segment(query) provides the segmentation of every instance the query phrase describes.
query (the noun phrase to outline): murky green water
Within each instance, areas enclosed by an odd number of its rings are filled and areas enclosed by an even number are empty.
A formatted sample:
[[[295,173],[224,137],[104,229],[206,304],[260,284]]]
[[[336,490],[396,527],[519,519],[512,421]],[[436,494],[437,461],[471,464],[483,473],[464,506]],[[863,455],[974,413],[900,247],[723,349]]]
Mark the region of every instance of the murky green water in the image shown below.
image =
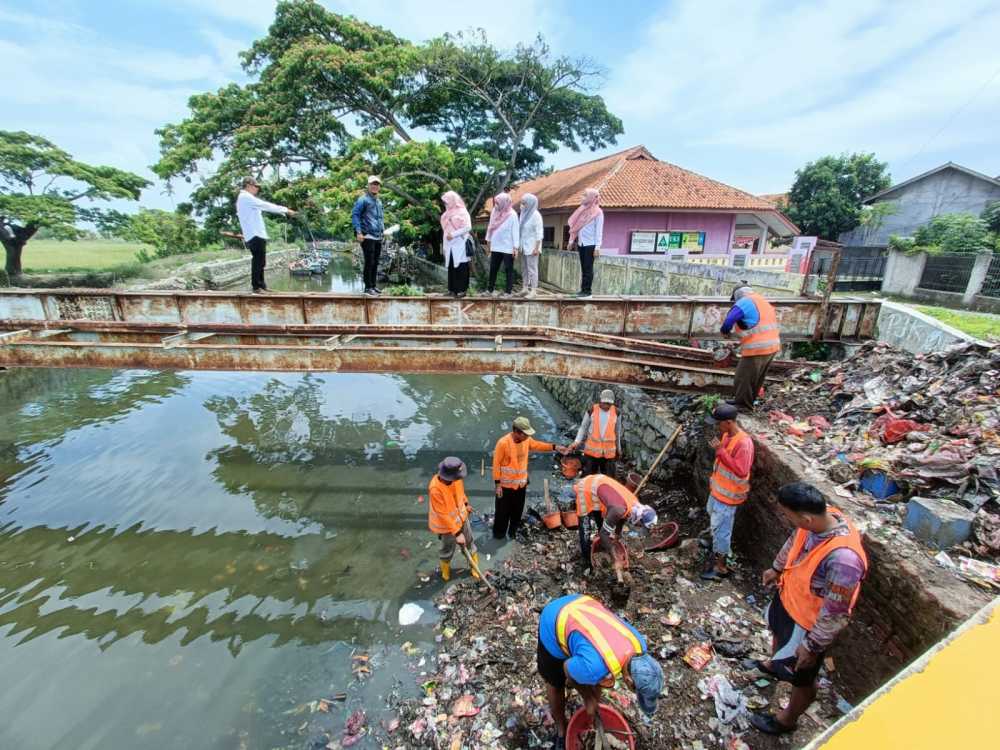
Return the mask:
[[[478,476],[480,461],[515,413],[527,413],[543,436],[552,435],[561,411],[532,380],[507,378],[106,371],[23,371],[0,375],[0,705],[0,748],[309,748],[325,731],[338,738],[349,712],[364,707],[374,722],[388,692],[414,685],[399,646],[408,640],[427,650],[433,643],[432,619],[406,629],[397,625],[400,604],[414,600],[428,608],[435,587],[417,584],[437,563],[426,527],[426,504],[418,502],[440,457],[461,454],[473,470],[467,485],[475,508],[491,510],[491,482]],[[374,675],[361,681],[351,674],[351,653],[371,653]],[[312,712],[302,704],[343,691],[349,696],[326,712]],[[536,488],[547,463],[535,458]]]
[[[327,292],[360,294],[364,291],[360,271],[349,254],[335,252],[327,272],[321,275],[301,276],[292,276],[287,270],[287,263],[269,270],[267,281],[269,288],[275,291],[318,292]],[[249,279],[245,284],[249,289]]]

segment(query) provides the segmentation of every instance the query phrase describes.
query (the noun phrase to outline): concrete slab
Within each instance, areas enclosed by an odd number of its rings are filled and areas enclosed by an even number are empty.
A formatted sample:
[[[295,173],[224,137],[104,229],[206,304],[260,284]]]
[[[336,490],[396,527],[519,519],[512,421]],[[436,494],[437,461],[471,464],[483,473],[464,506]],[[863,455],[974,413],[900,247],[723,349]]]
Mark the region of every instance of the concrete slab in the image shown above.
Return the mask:
[[[905,527],[926,543],[939,549],[947,549],[963,542],[971,536],[973,520],[975,516],[973,512],[950,501],[931,498],[914,497],[908,503]]]

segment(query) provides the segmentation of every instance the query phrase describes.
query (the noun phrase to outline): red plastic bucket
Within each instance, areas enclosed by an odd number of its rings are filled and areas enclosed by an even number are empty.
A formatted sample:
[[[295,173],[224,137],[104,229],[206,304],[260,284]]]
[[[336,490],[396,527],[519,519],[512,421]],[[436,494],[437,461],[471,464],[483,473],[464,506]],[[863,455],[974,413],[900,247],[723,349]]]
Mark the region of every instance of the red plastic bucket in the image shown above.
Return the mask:
[[[616,738],[625,742],[631,750],[635,749],[635,737],[624,716],[609,704],[600,703],[598,709],[606,734],[613,734]],[[566,743],[567,750],[579,750],[581,746],[581,735],[592,727],[592,721],[584,709],[580,708],[572,716],[567,726]]]

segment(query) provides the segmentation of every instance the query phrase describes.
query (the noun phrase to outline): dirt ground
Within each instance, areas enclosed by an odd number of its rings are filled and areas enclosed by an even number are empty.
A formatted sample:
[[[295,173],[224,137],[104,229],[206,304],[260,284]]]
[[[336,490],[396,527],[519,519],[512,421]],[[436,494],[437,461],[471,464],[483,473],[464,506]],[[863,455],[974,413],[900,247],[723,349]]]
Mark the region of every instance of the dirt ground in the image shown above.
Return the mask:
[[[746,569],[736,560],[736,574],[726,581],[706,583],[698,579],[703,557],[695,537],[708,524],[702,505],[683,492],[666,493],[653,487],[643,493],[643,500],[657,508],[661,522],[675,519],[681,527],[682,545],[666,552],[644,553],[648,539],[627,534],[633,586],[626,602],[614,597],[613,577],[605,571],[585,579],[580,561],[577,532],[564,529],[548,532],[537,523],[528,527],[522,540],[508,543],[503,562],[483,560],[498,594],[491,596],[463,570],[434,598],[441,615],[438,653],[417,679],[424,697],[398,703],[399,724],[380,738],[385,748],[546,748],[554,733],[543,684],[534,665],[539,611],[552,599],[570,593],[587,593],[599,599],[637,626],[665,671],[665,688],[653,722],[644,725],[631,692],[620,682],[604,699],[621,710],[636,733],[638,749],[683,748],[689,750],[723,747],[732,750],[800,747],[838,718],[835,670],[821,677],[819,698],[794,734],[776,740],[747,728],[744,717],[722,723],[717,714],[710,678],[723,675],[742,696],[747,710],[776,707],[787,698],[788,687],[765,679],[759,672],[741,668],[744,658],[767,656],[770,640],[761,612],[770,595],[755,583],[760,571]],[[711,661],[698,671],[684,660],[689,649],[700,644],[710,646]],[[573,692],[568,711],[573,712],[581,703]]]

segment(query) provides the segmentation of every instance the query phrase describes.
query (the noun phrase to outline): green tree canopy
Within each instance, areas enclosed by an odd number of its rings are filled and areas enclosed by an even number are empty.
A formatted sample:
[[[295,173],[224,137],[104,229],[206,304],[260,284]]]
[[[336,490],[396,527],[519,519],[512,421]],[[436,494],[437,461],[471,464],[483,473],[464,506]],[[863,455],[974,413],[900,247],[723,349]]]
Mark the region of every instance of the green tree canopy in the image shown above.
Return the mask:
[[[891,183],[886,162],[879,162],[872,153],[856,153],[824,157],[796,171],[796,178],[789,193],[788,213],[806,235],[814,235],[835,241],[841,233],[856,228],[861,221],[861,208],[863,200],[889,187]]]
[[[1000,234],[1000,200],[989,203],[982,213],[981,216],[990,231],[996,234]]]
[[[623,125],[589,89],[600,73],[590,61],[555,57],[541,39],[505,54],[491,46],[483,33],[449,36],[416,45],[376,26],[331,12],[310,0],[282,0],[267,34],[241,56],[250,82],[191,97],[189,118],[160,128],[161,158],[153,169],[164,179],[198,180],[191,199],[210,227],[231,226],[235,190],[246,173],[267,181],[266,192],[276,200],[305,209],[312,224],[343,226],[352,201],[363,189],[368,172],[382,174],[388,221],[401,223],[404,238],[434,233],[440,208],[436,199],[446,188],[461,191],[474,213],[491,194],[515,180],[536,174],[546,153],[562,148],[601,147],[614,142]]]
[[[42,137],[24,132],[0,131],[0,241],[5,249],[7,273],[13,276],[22,273],[21,255],[24,247],[40,228],[46,227],[52,236],[71,239],[78,235],[77,220],[96,221],[103,209],[79,205],[81,201],[111,200],[117,198],[138,200],[141,190],[150,183],[140,176],[108,166],[94,166],[75,160],[66,152]]]

